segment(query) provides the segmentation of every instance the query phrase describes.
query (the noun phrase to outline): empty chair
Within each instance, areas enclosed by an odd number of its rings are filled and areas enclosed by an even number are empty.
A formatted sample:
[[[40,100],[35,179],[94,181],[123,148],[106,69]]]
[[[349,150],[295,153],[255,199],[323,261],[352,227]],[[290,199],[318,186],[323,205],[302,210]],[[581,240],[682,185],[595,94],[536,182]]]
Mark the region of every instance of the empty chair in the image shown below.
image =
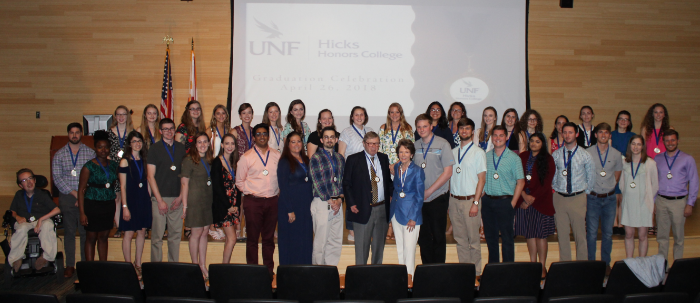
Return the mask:
[[[458,264],[434,264],[420,265],[416,268],[413,280],[413,298],[452,297],[456,297],[460,299],[462,303],[471,303],[474,295],[475,264],[456,263]]]
[[[430,298],[420,298],[404,299],[400,299],[396,302],[401,303],[458,303],[463,302],[460,298],[454,297],[434,297]]]
[[[602,293],[606,267],[604,261],[567,261],[565,262],[556,262],[551,264],[548,272],[543,291],[541,301],[545,302],[552,297],[583,295],[600,294]]]
[[[144,289],[147,297],[175,297],[198,298],[207,298],[206,290],[203,275],[201,270],[197,264],[185,263],[157,262],[148,262],[142,264],[142,270]]]
[[[613,295],[601,294],[595,295],[582,295],[568,296],[554,297],[550,298],[548,302],[555,303],[611,303],[615,303],[619,302],[619,298]]]
[[[507,297],[483,297],[477,298],[472,302],[477,303],[537,303],[537,298],[533,296],[509,296]],[[541,273],[541,266],[540,268],[540,275]]]
[[[317,300],[338,300],[340,292],[339,274],[336,266],[314,265],[282,265],[277,267],[277,298],[285,300],[297,300],[301,303],[311,303]]]
[[[384,303],[383,301],[375,300],[322,300],[318,301],[314,301],[314,303]]]
[[[623,303],[671,303],[688,302],[689,298],[686,293],[678,292],[665,292],[663,293],[632,294],[624,297]]]
[[[36,303],[59,303],[59,301],[55,295],[51,294],[39,294],[31,293],[9,292],[0,292],[0,302],[7,303],[29,303],[27,302]]]
[[[609,275],[604,293],[614,295],[621,299],[626,295],[630,294],[651,293],[659,291],[659,287],[648,288],[639,280],[629,268],[624,261],[616,261]]]
[[[196,298],[192,298],[170,297],[148,297],[147,299],[147,303],[213,303],[216,301],[211,299]]]
[[[479,288],[478,297],[501,297],[514,296],[533,297],[537,298],[539,296],[542,267],[541,263],[533,262],[513,262],[509,263],[496,263],[486,264],[482,274]],[[490,301],[478,301],[481,302],[492,302]]]
[[[380,300],[389,303],[395,303],[398,299],[407,298],[408,290],[408,281],[406,265],[358,265],[356,266],[348,266],[346,270],[345,283],[345,300]]]
[[[232,299],[227,302],[229,303],[299,303],[299,301],[293,300],[272,299]],[[268,274],[269,276],[269,271]]]
[[[210,296],[218,303],[226,303],[232,299],[272,299],[272,293],[271,278],[267,267],[263,265],[251,264],[211,264],[209,267],[210,289]]]
[[[102,303],[134,303],[134,297],[130,296],[112,295],[106,294],[70,294],[66,296],[66,303],[93,303],[97,302]]]
[[[694,300],[700,291],[700,267],[700,258],[687,258],[685,259],[681,259],[675,260],[669,271],[663,288],[663,292],[683,292],[688,294],[688,300]]]
[[[105,294],[121,296],[131,296],[136,303],[143,303],[145,300],[143,291],[141,289],[137,274],[133,264],[126,262],[102,261],[81,261],[76,264],[77,273],[80,283],[80,289],[83,294]]]

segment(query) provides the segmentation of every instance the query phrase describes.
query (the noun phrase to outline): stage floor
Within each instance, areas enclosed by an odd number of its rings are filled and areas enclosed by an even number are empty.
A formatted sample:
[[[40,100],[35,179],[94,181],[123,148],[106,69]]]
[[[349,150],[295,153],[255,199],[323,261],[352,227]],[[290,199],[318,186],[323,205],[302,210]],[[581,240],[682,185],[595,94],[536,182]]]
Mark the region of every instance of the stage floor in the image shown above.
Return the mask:
[[[685,244],[684,257],[700,257],[700,215],[694,212],[686,221],[685,232]],[[347,266],[355,264],[354,243],[347,240],[348,231],[344,230],[343,248],[338,266],[340,273],[344,273]],[[210,236],[207,254],[207,263],[221,263],[224,245],[224,240],[213,240]],[[115,230],[110,233],[108,261],[124,261],[122,249],[122,239],[111,237]],[[611,256],[613,262],[625,259],[624,236],[618,235],[613,235],[613,248]],[[529,261],[529,255],[524,237],[515,237],[515,261]],[[548,250],[547,265],[559,261],[558,235],[548,237]],[[384,264],[397,264],[398,260],[396,248],[394,240],[386,240],[386,246],[384,252]],[[456,248],[456,243],[452,235],[447,235],[447,263],[458,263]],[[230,263],[245,263],[245,242],[238,242],[235,246]],[[180,248],[180,262],[192,262],[189,254],[188,239],[183,236]],[[656,241],[656,236],[649,236],[649,248],[648,255],[656,254],[658,250],[658,245]],[[12,196],[0,196],[0,210],[9,209]],[[143,262],[150,262],[150,239],[146,239],[146,243],[143,255]],[[488,258],[488,252],[485,241],[482,241],[482,267]],[[66,251],[63,247],[63,231],[59,230],[58,235],[62,239],[58,241],[59,251]],[[420,249],[416,249],[416,265],[421,264]],[[274,256],[275,264],[278,265],[278,251],[276,248]],[[600,260],[600,240],[598,240],[598,249],[596,259]],[[167,244],[163,246],[164,256],[167,256]],[[575,254],[573,238],[571,235],[572,252]],[[135,248],[132,242],[132,262]],[[0,233],[0,241],[5,240],[4,236]],[[80,258],[78,253],[77,261]]]

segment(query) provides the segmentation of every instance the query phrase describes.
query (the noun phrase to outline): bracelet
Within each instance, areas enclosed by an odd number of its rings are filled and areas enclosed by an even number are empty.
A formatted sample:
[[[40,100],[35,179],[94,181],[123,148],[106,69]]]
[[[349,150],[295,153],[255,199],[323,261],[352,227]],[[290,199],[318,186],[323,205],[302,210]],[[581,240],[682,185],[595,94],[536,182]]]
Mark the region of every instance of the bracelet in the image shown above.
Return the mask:
[[[122,205],[123,208],[127,208],[127,205],[125,204]]]

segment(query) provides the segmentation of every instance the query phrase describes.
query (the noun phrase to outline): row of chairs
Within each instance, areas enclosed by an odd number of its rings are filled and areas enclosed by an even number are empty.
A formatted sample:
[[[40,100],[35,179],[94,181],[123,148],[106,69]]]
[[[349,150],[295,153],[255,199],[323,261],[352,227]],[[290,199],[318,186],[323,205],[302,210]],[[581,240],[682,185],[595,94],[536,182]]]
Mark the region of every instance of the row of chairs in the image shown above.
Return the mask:
[[[621,300],[615,296],[603,294],[595,295],[586,295],[555,297],[549,299],[548,302],[555,303],[654,303],[669,303],[684,302],[688,301],[688,294],[670,292],[668,293],[652,293],[627,295]],[[66,303],[135,303],[134,297],[129,296],[108,295],[100,294],[71,294],[66,297]],[[11,303],[23,303],[27,302],[38,303],[60,303],[55,295],[43,294],[0,293],[0,302]],[[515,297],[496,297],[476,298],[473,303],[538,303],[537,298],[529,297],[513,296]],[[150,303],[217,303],[214,299],[163,297],[150,297],[145,302]],[[399,299],[396,303],[460,303],[460,298],[419,298],[417,299]],[[299,303],[299,301],[293,300],[263,299],[231,299],[227,303]],[[378,300],[320,300],[313,303],[386,303]]]

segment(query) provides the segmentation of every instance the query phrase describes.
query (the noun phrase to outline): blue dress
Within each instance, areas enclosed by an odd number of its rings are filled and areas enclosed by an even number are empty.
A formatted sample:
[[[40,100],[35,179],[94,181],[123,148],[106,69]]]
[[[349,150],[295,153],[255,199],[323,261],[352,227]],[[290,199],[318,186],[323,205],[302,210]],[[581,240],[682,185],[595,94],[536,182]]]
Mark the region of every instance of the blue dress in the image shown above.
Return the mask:
[[[633,132],[628,131],[624,133],[620,133],[616,130],[611,132],[612,147],[619,151],[623,157],[626,155],[627,148],[630,138],[637,134]],[[621,194],[619,187],[619,183],[615,188],[615,194]]]
[[[313,199],[312,186],[312,182],[308,172],[308,166],[301,167],[298,163],[294,172],[291,172],[290,164],[287,159],[283,158],[279,160],[278,171],[278,180],[280,192],[278,203],[278,235],[279,265],[311,264],[312,260],[313,242],[313,224],[311,214],[310,206]],[[288,213],[294,212],[296,218],[293,223],[289,223],[289,218]],[[308,177],[308,182],[304,180]]]
[[[139,170],[133,160],[127,159],[128,163],[128,167],[119,167],[120,174],[126,174],[126,196],[127,204],[131,217],[130,221],[125,221],[122,214],[119,219],[119,231],[137,231],[146,228],[151,228],[152,216],[151,199],[148,191],[148,187],[146,167],[147,163],[142,160],[137,160],[142,170],[142,175],[139,177]],[[141,187],[138,186],[141,182]]]
[[[396,217],[396,219],[402,226],[408,224],[409,220],[414,220],[417,225],[422,225],[422,209],[424,198],[424,189],[425,173],[419,166],[411,162],[404,178],[404,183],[402,187],[400,175],[397,173],[393,179],[394,185],[394,191],[392,195],[392,200],[390,206],[390,218]],[[403,189],[405,195],[404,199],[399,196]],[[400,162],[398,162],[395,171],[399,173],[399,168]]]

